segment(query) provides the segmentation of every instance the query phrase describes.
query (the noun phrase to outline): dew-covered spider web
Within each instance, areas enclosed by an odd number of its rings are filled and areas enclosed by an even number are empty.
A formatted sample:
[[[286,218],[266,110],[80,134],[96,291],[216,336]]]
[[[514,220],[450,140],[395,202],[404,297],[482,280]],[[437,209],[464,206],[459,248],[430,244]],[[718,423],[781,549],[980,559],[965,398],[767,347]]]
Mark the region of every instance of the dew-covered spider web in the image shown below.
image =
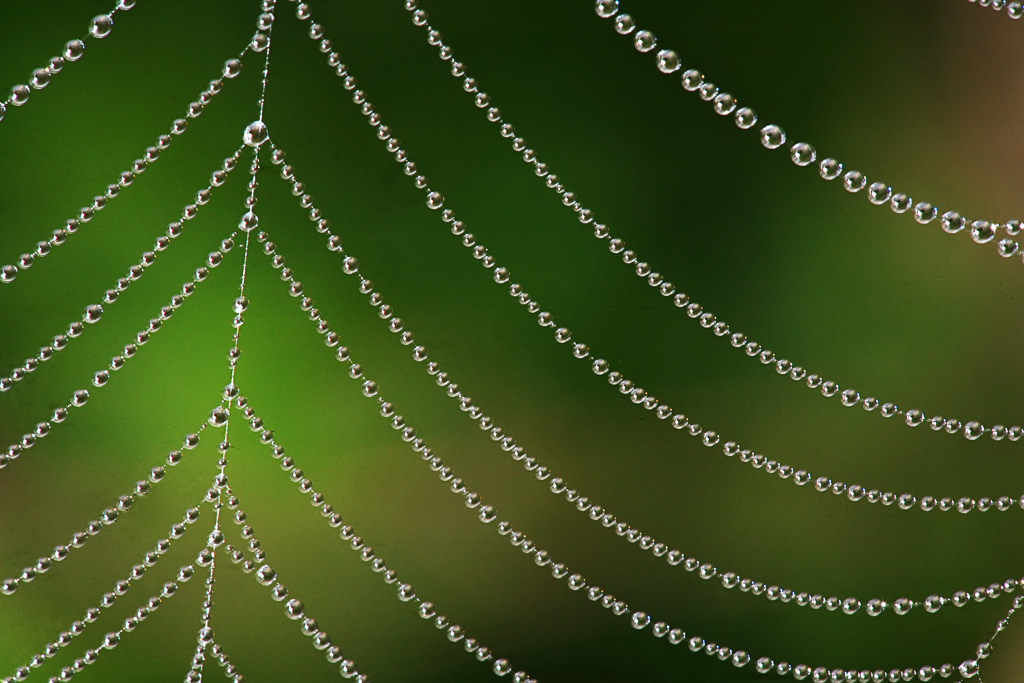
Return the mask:
[[[232,1],[219,3],[90,0],[6,7],[0,37],[0,83],[12,85],[0,121],[0,295],[0,680],[372,680],[376,681],[1017,680],[1024,656],[1014,600],[1024,594],[1018,538],[1022,508],[1018,295],[1021,272],[1018,177],[1019,3],[944,1],[771,7],[642,1],[550,3]]]

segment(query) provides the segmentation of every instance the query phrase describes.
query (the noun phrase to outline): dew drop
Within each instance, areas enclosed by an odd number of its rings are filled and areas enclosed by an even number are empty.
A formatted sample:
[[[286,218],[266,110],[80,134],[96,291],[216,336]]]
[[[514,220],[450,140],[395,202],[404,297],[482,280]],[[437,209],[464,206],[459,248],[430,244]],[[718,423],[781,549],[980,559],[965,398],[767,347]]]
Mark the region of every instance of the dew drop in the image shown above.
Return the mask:
[[[949,211],[944,213],[940,222],[943,230],[948,233],[954,234],[962,230],[965,226],[966,222],[962,215],[954,211]]]
[[[85,310],[83,317],[83,321],[89,323],[95,323],[99,321],[103,313],[103,308],[99,305],[90,305]]]
[[[237,59],[230,59],[225,62],[222,73],[227,78],[235,78],[240,72],[243,64]]]
[[[245,145],[256,148],[262,145],[269,138],[267,126],[262,120],[258,120],[251,123],[246,127],[243,133],[243,141]]]
[[[63,53],[64,58],[69,61],[77,61],[84,54],[85,44],[80,40],[76,39],[68,42],[65,46]]]
[[[28,101],[30,93],[29,87],[24,85],[16,85],[11,89],[10,103],[16,106],[22,106]]]
[[[761,142],[763,146],[769,149],[775,149],[784,144],[786,137],[784,132],[779,126],[772,124],[764,127],[761,131]]]
[[[618,9],[618,0],[597,0],[595,7],[595,11],[598,16],[602,18],[609,18],[615,15]]]
[[[657,68],[663,73],[672,73],[678,70],[681,65],[680,59],[677,53],[671,50],[662,50],[657,53],[656,60]]]
[[[996,233],[996,229],[992,226],[990,222],[983,220],[977,220],[972,223],[970,234],[972,238],[976,243],[981,244],[987,243],[993,239]]]
[[[110,15],[98,15],[92,19],[90,24],[89,33],[94,37],[99,39],[109,35],[113,25],[113,21]]]
[[[726,116],[732,114],[736,108],[736,102],[734,97],[727,93],[721,93],[714,97],[713,106],[716,113],[722,116]]]
[[[921,224],[927,224],[936,218],[937,214],[937,209],[932,204],[925,202],[921,202],[914,206],[914,215],[915,221]]]
[[[790,156],[793,163],[799,166],[806,166],[814,162],[816,158],[816,152],[814,148],[807,143],[800,142],[793,145],[790,151]]]
[[[620,14],[615,18],[614,25],[616,32],[622,35],[629,35],[635,28],[635,23],[632,17],[628,14]]]
[[[843,184],[845,189],[850,192],[853,193],[857,192],[864,188],[867,181],[865,176],[860,171],[852,170],[846,173],[843,178]]]
[[[649,31],[643,30],[637,32],[634,37],[634,47],[641,52],[648,52],[654,49],[657,41],[653,33]]]

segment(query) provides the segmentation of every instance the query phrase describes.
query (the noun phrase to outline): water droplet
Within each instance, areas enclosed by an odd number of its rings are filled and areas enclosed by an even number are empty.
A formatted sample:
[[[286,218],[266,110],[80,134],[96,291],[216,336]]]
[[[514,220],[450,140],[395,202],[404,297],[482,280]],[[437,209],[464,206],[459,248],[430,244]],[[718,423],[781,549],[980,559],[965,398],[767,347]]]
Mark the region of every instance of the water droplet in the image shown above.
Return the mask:
[[[225,62],[222,73],[227,78],[235,78],[240,73],[242,66],[241,60],[236,59],[230,59]]]
[[[736,108],[736,102],[734,97],[727,93],[721,93],[714,97],[713,103],[714,111],[718,114],[724,116],[732,114]]]
[[[619,14],[614,21],[614,27],[617,33],[624,35],[630,34],[635,28],[635,23],[632,17],[628,14]]]
[[[672,73],[678,70],[681,65],[680,59],[677,53],[671,50],[662,50],[657,53],[656,60],[657,69],[664,73]]]
[[[900,214],[904,213],[911,208],[913,202],[911,198],[905,194],[901,193],[897,193],[892,196],[890,203],[890,206],[893,212]]]
[[[77,61],[84,54],[85,44],[80,40],[76,39],[68,42],[65,46],[63,53],[64,58],[69,61]]]
[[[640,630],[646,628],[650,622],[650,617],[644,611],[637,611],[632,614],[631,619],[631,624],[634,629]]]
[[[242,217],[238,225],[239,228],[245,232],[250,232],[259,226],[259,221],[258,216],[254,213],[248,210]]]
[[[72,405],[76,407],[80,407],[85,405],[89,398],[89,393],[86,389],[82,389],[77,391],[73,394],[72,401]]]
[[[244,131],[243,136],[243,142],[248,146],[256,148],[266,142],[269,136],[267,127],[262,120],[258,120],[249,124]]]
[[[616,14],[618,7],[618,0],[597,0],[595,7],[595,11],[598,16],[602,18],[610,18]]]
[[[636,33],[634,37],[634,47],[641,52],[648,52],[654,49],[656,45],[656,39],[653,33],[649,31],[643,30]]]
[[[843,184],[845,189],[850,192],[853,193],[860,191],[866,185],[867,179],[860,171],[852,170],[846,173],[843,177]]]
[[[778,126],[773,124],[762,127],[761,134],[761,142],[763,146],[769,149],[776,149],[784,143],[786,138],[784,131]]]
[[[10,99],[11,104],[18,106],[22,106],[28,101],[30,94],[30,90],[28,86],[24,85],[17,85],[12,88]]]
[[[287,616],[291,619],[296,620],[302,618],[304,611],[304,606],[302,602],[296,599],[292,599],[287,602],[285,607]]]
[[[944,605],[945,599],[937,595],[929,595],[924,602],[924,607],[927,612],[934,613],[938,611]]]
[[[99,39],[109,35],[113,25],[113,21],[110,15],[98,15],[92,19],[90,24],[89,33],[94,37]]]
[[[940,223],[944,231],[951,234],[954,234],[962,230],[966,224],[966,220],[958,212],[952,211],[948,211],[942,215]]]
[[[976,243],[981,244],[987,243],[993,239],[996,233],[996,228],[990,222],[983,220],[977,220],[972,223],[970,234],[972,238]]]
[[[790,151],[790,155],[793,163],[799,166],[805,166],[814,162],[816,158],[816,152],[814,148],[807,143],[800,142],[793,145]]]
[[[921,224],[927,224],[936,218],[938,209],[929,203],[925,202],[921,202],[914,206],[914,217],[917,222]]]
[[[885,610],[886,603],[878,599],[872,599],[867,602],[866,611],[868,615],[873,617],[881,614]]]
[[[966,678],[972,678],[978,675],[980,667],[976,660],[966,660],[960,664],[958,668],[960,675]]]
[[[892,194],[892,189],[884,183],[876,182],[871,184],[868,190],[868,197],[870,202],[876,205],[888,203]]]
[[[13,265],[5,265],[0,271],[0,281],[7,283],[12,282],[16,277],[19,269]]]
[[[33,70],[29,83],[32,88],[37,89],[42,89],[50,82],[51,74],[50,70],[46,68]]]
[[[227,424],[229,419],[229,410],[223,406],[219,406],[212,411],[208,420],[209,424],[214,427],[221,427]]]
[[[83,321],[89,323],[95,323],[99,321],[103,313],[103,308],[99,305],[90,305],[85,310],[83,317]]]
[[[836,179],[842,172],[843,167],[842,163],[835,159],[831,158],[826,158],[819,164],[819,173],[822,178],[830,181]]]
[[[432,209],[438,209],[442,207],[444,202],[444,196],[437,192],[430,192],[427,196],[427,206]]]

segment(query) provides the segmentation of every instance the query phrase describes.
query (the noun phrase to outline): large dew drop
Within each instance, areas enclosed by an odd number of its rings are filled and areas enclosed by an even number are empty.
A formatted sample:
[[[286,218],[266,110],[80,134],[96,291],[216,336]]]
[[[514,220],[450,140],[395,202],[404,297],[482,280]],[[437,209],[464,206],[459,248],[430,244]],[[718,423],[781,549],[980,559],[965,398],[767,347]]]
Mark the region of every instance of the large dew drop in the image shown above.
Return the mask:
[[[243,142],[250,147],[258,147],[264,143],[268,138],[268,131],[266,126],[261,120],[253,122],[247,126],[243,134]]]

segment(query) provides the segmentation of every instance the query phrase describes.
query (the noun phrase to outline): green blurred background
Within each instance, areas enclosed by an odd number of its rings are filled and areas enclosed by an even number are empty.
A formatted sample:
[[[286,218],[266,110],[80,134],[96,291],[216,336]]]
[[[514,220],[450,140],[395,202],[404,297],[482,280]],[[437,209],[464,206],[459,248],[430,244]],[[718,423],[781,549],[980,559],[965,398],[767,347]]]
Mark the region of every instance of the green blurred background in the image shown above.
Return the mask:
[[[935,414],[1009,425],[1020,422],[1021,262],[853,197],[760,145],[636,52],[586,1],[498,3],[440,0],[422,5],[470,74],[570,190],[668,279],[738,331],[846,387]],[[270,132],[365,274],[469,396],[536,458],[630,524],[723,570],[825,595],[917,599],[1022,576],[1021,511],[963,516],[849,504],[730,461],[630,404],[542,330],[460,246],[377,139],[294,15],[294,3],[279,3],[265,116]],[[727,438],[793,466],[869,487],[926,495],[1021,495],[1021,443],[965,440],[846,409],[778,376],[695,325],[618,264],[493,130],[398,2],[331,2],[311,6],[370,100],[450,207],[559,323],[660,399]],[[1024,213],[1019,187],[1024,68],[1018,56],[1023,25],[962,0],[843,3],[667,3],[633,0],[625,9],[669,47],[790,136],[921,199],[999,222]],[[742,680],[759,677],[650,636],[560,585],[464,508],[362,398],[260,253],[250,260],[237,381],[277,438],[328,500],[417,592],[518,669],[546,681]],[[440,456],[507,519],[569,567],[657,619],[756,656],[834,667],[888,669],[963,661],[1002,617],[1008,599],[926,613],[840,616],[726,591],[625,543],[554,497],[464,416],[382,324],[270,167],[259,187],[261,223],[363,368]],[[167,128],[253,34],[258,2],[140,2],[101,40],[0,123],[0,262],[10,263],[87,204]],[[203,423],[230,377],[226,359],[241,262],[238,249],[89,404],[0,474],[0,578],[15,575],[98,515]],[[229,476],[278,575],[365,674],[378,681],[486,681],[491,673],[416,615],[330,531],[240,420],[235,420]],[[256,116],[261,60],[249,55],[243,72],[134,184],[52,254],[0,290],[0,368],[6,374],[99,300],[180,213]],[[211,429],[201,445],[127,516],[42,577],[0,600],[0,676],[8,675],[98,601],[203,494],[217,468]],[[238,222],[245,192],[243,167],[133,287],[69,348],[0,399],[0,447],[17,440],[110,361]],[[338,675],[253,579],[221,561],[212,620],[219,641],[248,680],[332,680]],[[188,669],[200,620],[201,581],[195,580],[76,681],[181,681]],[[0,32],[0,84],[21,83],[111,5],[105,0],[5,4]],[[203,545],[213,519],[208,509],[189,534],[111,610],[29,680],[48,678],[114,629]],[[983,670],[986,681],[1018,681],[1024,668],[1024,626],[1013,622]]]

